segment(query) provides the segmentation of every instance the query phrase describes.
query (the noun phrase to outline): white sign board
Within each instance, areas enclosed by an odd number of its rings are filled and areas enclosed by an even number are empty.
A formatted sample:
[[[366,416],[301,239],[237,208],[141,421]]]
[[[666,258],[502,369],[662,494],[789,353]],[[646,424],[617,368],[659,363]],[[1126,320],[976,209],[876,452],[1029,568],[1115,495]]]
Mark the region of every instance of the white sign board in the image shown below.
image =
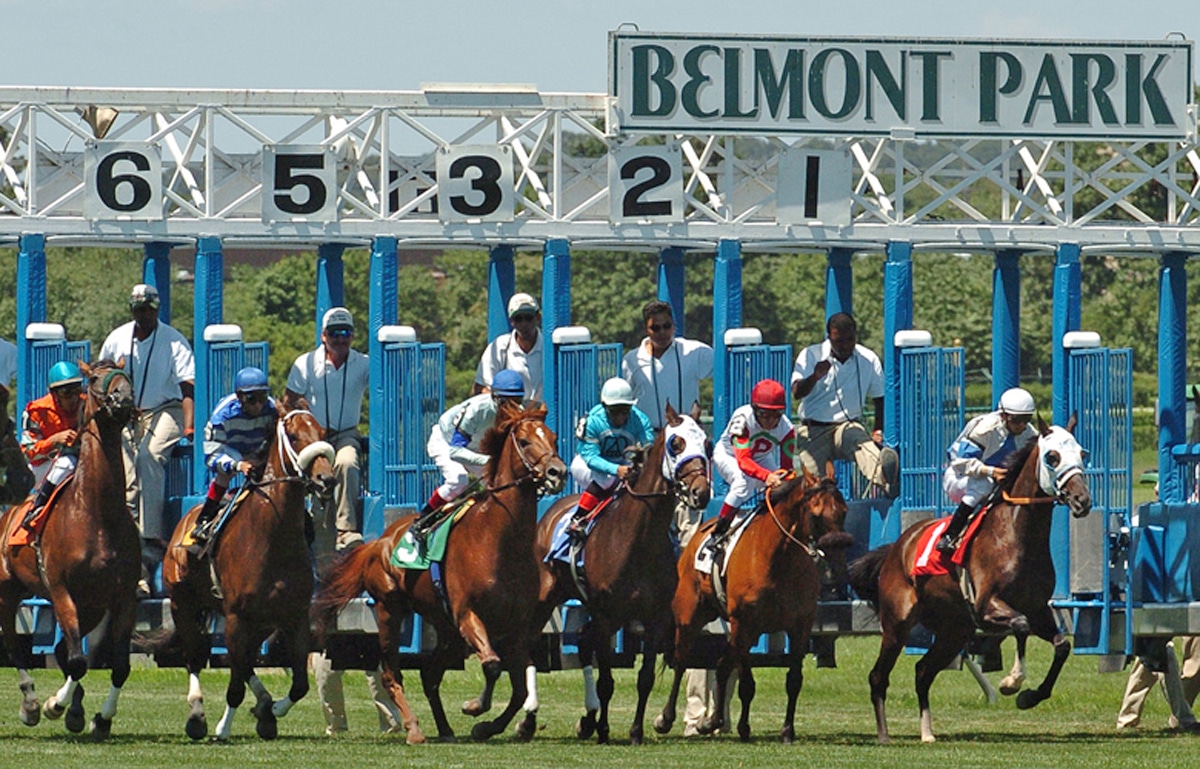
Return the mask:
[[[89,220],[159,220],[163,218],[162,162],[158,146],[152,143],[134,142],[94,142],[84,149],[85,182],[84,215]]]
[[[850,225],[851,219],[852,159],[847,151],[818,151],[800,148],[789,148],[780,160],[776,190],[776,221],[780,224],[799,224]]]
[[[683,220],[684,207],[683,196],[683,180],[680,147],[676,144],[663,146],[616,146],[610,149],[608,164],[610,210],[610,222],[615,223],[660,222],[679,222]]]
[[[294,221],[301,222],[333,222],[337,220],[337,163],[333,148],[321,145],[280,145],[264,145],[262,152],[262,219],[266,222]]]
[[[616,98],[617,120],[621,131],[776,134],[887,135],[899,128],[907,136],[1090,138],[1182,140],[1196,127],[1186,111],[1192,99],[1193,43],[1186,40],[1132,41],[1041,41],[683,35],[620,30],[610,33],[610,94]]]
[[[501,222],[514,220],[514,173],[510,147],[506,145],[462,145],[439,149],[436,160],[438,216],[444,222],[490,221]]]

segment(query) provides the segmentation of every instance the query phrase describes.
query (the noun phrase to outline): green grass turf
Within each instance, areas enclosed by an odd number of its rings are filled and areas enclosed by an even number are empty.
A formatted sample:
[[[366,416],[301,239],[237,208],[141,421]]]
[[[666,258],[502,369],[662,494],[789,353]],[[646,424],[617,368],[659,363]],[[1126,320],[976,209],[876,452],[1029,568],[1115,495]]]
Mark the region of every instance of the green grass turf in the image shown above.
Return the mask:
[[[515,742],[510,732],[483,745],[469,741],[470,720],[456,710],[463,700],[477,693],[482,679],[477,663],[448,674],[442,691],[461,743],[408,746],[400,735],[380,736],[362,672],[347,673],[346,686],[351,732],[335,740],[325,737],[315,690],[279,723],[280,738],[270,743],[257,739],[248,705],[241,707],[229,744],[193,743],[184,736],[186,675],[181,669],[136,668],[125,688],[109,742],[101,744],[66,732],[61,722],[44,720],[35,729],[22,726],[16,716],[19,699],[15,670],[0,669],[0,767],[107,767],[262,766],[329,767],[528,767],[594,766],[679,767],[683,766],[772,767],[783,765],[877,767],[895,766],[1014,767],[1165,767],[1194,765],[1200,738],[1166,731],[1167,705],[1159,693],[1149,696],[1140,729],[1117,734],[1114,724],[1126,676],[1097,673],[1094,657],[1071,657],[1051,700],[1030,711],[1018,711],[1011,697],[989,706],[968,672],[946,671],[936,680],[931,696],[937,744],[921,745],[913,681],[914,656],[903,656],[894,672],[888,704],[893,745],[877,746],[866,678],[877,649],[877,637],[839,640],[837,669],[816,669],[809,657],[797,713],[796,744],[783,746],[777,740],[784,704],[782,669],[761,669],[752,713],[753,739],[746,745],[733,736],[685,740],[681,735],[682,711],[671,736],[654,735],[650,722],[665,700],[667,683],[660,680],[651,698],[645,746],[628,746],[628,730],[635,702],[634,671],[618,670],[612,717],[614,745],[581,744],[572,734],[580,709],[582,685],[577,670],[540,675],[540,730],[531,744]],[[210,733],[223,709],[226,672],[218,669],[204,674]],[[85,678],[87,715],[94,714],[107,690],[107,671],[94,671]],[[405,679],[423,727],[429,735],[434,728],[414,670]],[[1048,645],[1031,640],[1028,670],[1034,683],[1043,675],[1049,660]],[[44,699],[61,682],[55,670],[35,671],[39,695]],[[282,673],[272,670],[261,676],[275,697],[283,695],[289,682]],[[500,684],[497,696],[507,698],[507,683]],[[1011,662],[1012,641],[1003,646]]]

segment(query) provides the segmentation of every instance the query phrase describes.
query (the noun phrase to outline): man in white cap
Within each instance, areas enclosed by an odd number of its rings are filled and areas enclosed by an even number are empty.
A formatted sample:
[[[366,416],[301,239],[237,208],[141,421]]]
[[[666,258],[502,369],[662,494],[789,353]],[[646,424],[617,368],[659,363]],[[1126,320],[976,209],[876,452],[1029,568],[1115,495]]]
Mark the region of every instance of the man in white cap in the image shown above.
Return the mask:
[[[364,396],[369,384],[369,357],[351,348],[355,330],[352,314],[345,307],[332,307],[322,317],[321,344],[314,351],[299,355],[289,373],[283,401],[287,409],[307,408],[325,429],[325,437],[335,448],[334,472],[338,482],[334,502],[329,507],[314,502],[315,536],[314,547],[318,570],[329,562],[334,552],[349,549],[362,544],[358,506],[360,498],[360,434],[358,430]],[[313,654],[312,664],[328,736],[334,736],[348,730],[343,687],[343,671],[333,669],[331,660],[323,653]],[[400,720],[388,696],[379,684],[377,671],[367,671],[368,688],[378,708],[380,731],[399,729]]]
[[[154,560],[170,532],[164,526],[164,510],[167,460],[182,437],[192,438],[195,367],[192,347],[180,332],[158,318],[159,292],[153,285],[139,284],[132,288],[129,305],[133,320],[116,328],[108,335],[100,351],[100,358],[117,361],[124,358],[126,371],[132,379],[137,414],[125,431],[123,444],[127,487],[127,502],[137,514],[146,557]],[[140,585],[141,592],[147,592],[147,586]]]
[[[489,390],[495,374],[501,370],[510,369],[520,374],[525,385],[525,400],[543,400],[543,341],[540,332],[541,315],[537,301],[528,293],[515,293],[508,303],[508,315],[513,331],[499,336],[485,348],[478,366],[472,395]]]

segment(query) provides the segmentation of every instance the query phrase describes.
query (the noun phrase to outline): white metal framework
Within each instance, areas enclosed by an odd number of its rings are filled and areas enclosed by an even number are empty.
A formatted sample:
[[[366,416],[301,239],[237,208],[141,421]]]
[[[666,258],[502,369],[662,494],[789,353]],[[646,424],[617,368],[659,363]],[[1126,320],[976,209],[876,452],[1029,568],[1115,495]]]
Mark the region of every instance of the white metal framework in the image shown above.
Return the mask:
[[[909,240],[918,248],[1042,249],[1067,241],[1109,250],[1200,251],[1200,145],[1174,142],[1089,142],[1029,139],[778,138],[772,137],[622,134],[609,98],[602,94],[555,94],[504,86],[443,86],[416,92],[256,91],[0,87],[0,240],[10,242],[24,232],[40,232],[56,243],[183,241],[210,234],[241,245],[365,241],[388,234],[407,244],[539,243],[548,238],[566,238],[577,246],[710,245],[734,237],[748,250],[843,247],[876,248],[890,240]],[[781,167],[791,153],[830,150],[847,155],[851,170],[847,224],[816,219],[786,224],[775,208]],[[79,116],[88,105],[115,108],[120,114],[102,142]],[[639,154],[667,158],[625,168],[615,161]],[[162,166],[138,166],[141,146]],[[677,183],[680,205],[671,208],[669,188]],[[501,174],[489,182],[487,167]]]

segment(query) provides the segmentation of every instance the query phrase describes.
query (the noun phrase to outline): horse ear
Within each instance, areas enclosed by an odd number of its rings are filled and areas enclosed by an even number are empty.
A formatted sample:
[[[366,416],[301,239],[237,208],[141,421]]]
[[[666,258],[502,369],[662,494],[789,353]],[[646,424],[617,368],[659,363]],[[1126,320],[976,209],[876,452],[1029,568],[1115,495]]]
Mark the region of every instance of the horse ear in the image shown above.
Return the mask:
[[[1041,436],[1047,436],[1050,432],[1050,428],[1039,413],[1037,415],[1037,421],[1038,431]]]
[[[126,357],[122,355],[115,362],[116,368],[125,369]]]
[[[665,405],[664,413],[667,424],[673,427],[677,426],[682,421],[678,413],[671,404],[669,398]]]
[[[701,408],[698,400],[693,402],[693,405],[690,412],[692,419],[698,423],[700,422],[701,414]]]
[[[825,474],[828,479],[836,479],[836,468],[832,459],[827,459],[825,463]],[[806,473],[807,475],[807,468]]]
[[[1078,421],[1078,417],[1077,412],[1073,412],[1071,415],[1065,428],[1069,433],[1073,434]]]
[[[77,364],[82,374],[87,378],[91,378],[93,369],[88,363],[82,360],[78,360]]]

